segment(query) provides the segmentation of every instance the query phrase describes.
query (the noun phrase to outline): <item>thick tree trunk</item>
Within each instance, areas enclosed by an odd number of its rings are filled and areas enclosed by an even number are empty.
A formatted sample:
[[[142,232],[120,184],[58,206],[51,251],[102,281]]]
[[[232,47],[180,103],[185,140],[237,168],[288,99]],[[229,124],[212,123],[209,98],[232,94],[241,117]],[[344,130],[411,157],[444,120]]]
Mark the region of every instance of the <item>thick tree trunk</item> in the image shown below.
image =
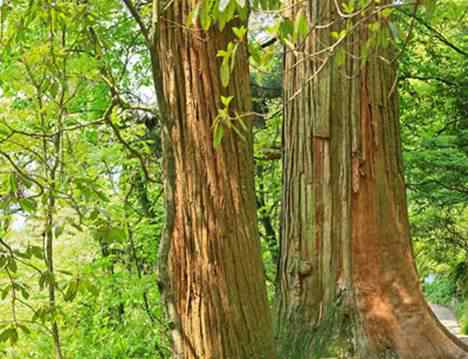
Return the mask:
[[[468,358],[467,350],[439,324],[424,300],[415,266],[410,239],[400,145],[398,96],[396,86],[396,73],[393,50],[368,42],[370,35],[368,24],[377,20],[374,16],[369,21],[349,20],[354,32],[333,51],[321,51],[336,41],[331,32],[339,32],[346,26],[335,8],[335,1],[310,0],[291,7],[292,15],[298,14],[301,5],[308,15],[312,29],[301,53],[288,52],[285,59],[284,189],[278,309],[279,317],[278,332],[284,358],[310,358],[310,352],[316,352],[318,358],[332,354],[346,358],[457,359]],[[341,47],[346,53],[344,64],[335,53]],[[386,18],[380,17],[381,28],[386,28]],[[331,25],[321,29],[315,25]]]
[[[189,30],[185,25],[187,17],[198,1],[181,0],[171,2],[161,15],[158,50],[165,103],[163,136],[168,205],[166,239],[161,248],[160,282],[173,324],[174,357],[179,358],[221,359],[274,358],[271,318],[267,301],[265,282],[256,223],[251,123],[246,119],[248,130],[243,133],[244,139],[226,127],[222,142],[216,149],[213,145],[213,123],[222,104],[219,96],[234,96],[231,108],[241,115],[251,111],[248,65],[246,48],[243,43],[238,49],[232,78],[228,88],[223,88],[220,78],[217,52],[226,48],[229,42],[233,40],[232,27],[228,24],[223,32],[215,24],[207,33],[198,27]]]

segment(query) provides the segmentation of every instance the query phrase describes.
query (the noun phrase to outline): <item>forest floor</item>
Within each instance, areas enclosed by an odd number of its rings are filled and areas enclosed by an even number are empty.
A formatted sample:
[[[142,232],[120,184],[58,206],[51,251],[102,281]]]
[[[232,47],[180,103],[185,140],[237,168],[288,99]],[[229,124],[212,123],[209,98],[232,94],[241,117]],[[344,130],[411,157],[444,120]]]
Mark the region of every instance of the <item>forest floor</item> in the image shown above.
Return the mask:
[[[447,307],[440,305],[434,304],[430,304],[431,307],[434,313],[442,324],[452,333],[468,344],[468,336],[461,335],[461,329],[455,315],[451,309]]]

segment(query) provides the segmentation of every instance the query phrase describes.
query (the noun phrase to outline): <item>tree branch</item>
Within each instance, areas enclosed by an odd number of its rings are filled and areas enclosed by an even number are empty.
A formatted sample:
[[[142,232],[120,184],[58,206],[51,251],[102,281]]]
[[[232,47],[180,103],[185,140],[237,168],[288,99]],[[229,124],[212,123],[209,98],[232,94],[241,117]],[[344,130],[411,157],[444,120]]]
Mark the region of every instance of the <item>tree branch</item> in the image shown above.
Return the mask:
[[[145,39],[145,42],[150,50],[153,46],[150,37],[148,29],[145,24],[142,17],[133,3],[132,0],[122,0],[125,5],[129,11],[131,15],[137,23]]]
[[[138,159],[140,163],[146,179],[150,182],[156,183],[157,181],[151,177],[145,163],[143,156],[136,150],[127,143],[123,138],[117,126],[113,123],[111,119],[111,115],[115,105],[114,102],[108,109],[104,115],[104,119],[108,125],[109,125],[117,139],[130,153]]]
[[[414,19],[420,24],[428,30],[433,33],[438,40],[446,45],[458,53],[466,57],[468,57],[468,52],[465,51],[456,45],[451,42],[441,33],[433,27],[430,25],[423,19],[419,17],[414,14],[410,14],[402,10],[397,8],[397,10],[407,17],[410,17]]]

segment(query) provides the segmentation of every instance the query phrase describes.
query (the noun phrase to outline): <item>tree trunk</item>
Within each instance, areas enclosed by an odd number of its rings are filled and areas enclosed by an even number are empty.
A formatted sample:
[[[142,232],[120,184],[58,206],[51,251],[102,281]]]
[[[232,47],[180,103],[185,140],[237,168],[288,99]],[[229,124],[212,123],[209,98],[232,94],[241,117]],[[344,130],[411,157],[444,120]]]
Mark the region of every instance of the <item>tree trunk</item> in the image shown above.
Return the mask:
[[[233,40],[231,23],[221,32],[215,24],[206,32],[199,27],[189,29],[185,26],[187,17],[198,1],[181,0],[171,2],[159,18],[159,42],[156,48],[161,66],[154,78],[161,75],[165,102],[163,135],[165,176],[168,213],[166,233],[161,248],[160,283],[172,321],[175,358],[226,359],[274,358],[271,318],[267,301],[265,282],[256,223],[256,212],[251,124],[249,118],[245,121],[248,129],[242,133],[245,139],[226,127],[222,143],[215,149],[213,143],[213,124],[222,105],[220,96],[235,96],[230,108],[240,114],[251,112],[248,64],[245,43],[238,48],[231,83],[224,89],[220,79],[217,52],[226,48],[229,42]]]
[[[57,234],[54,231],[57,208],[56,198],[57,194],[57,185],[61,162],[60,157],[62,150],[62,138],[63,120],[61,116],[58,119],[58,132],[53,138],[53,151],[50,151],[48,140],[44,137],[42,141],[42,155],[45,161],[43,165],[43,176],[47,179],[48,185],[47,191],[43,192],[42,199],[43,203],[45,203],[44,214],[43,244],[45,253],[44,260],[49,276],[49,280],[46,283],[48,291],[48,304],[50,311],[54,314],[50,321],[51,328],[50,329],[54,345],[56,359],[63,359],[64,357],[59,326],[57,319],[57,304],[56,291],[57,287],[54,257],[54,242],[57,238]],[[41,116],[41,125],[46,128],[45,120]],[[39,108],[43,111],[43,104],[39,101]],[[41,98],[42,94],[38,91],[38,98]]]
[[[335,355],[347,358],[459,359],[468,357],[465,347],[438,322],[423,298],[413,256],[409,230],[399,133],[399,108],[396,78],[395,53],[389,46],[383,46],[388,40],[388,17],[372,15],[366,22],[356,18],[346,21],[338,14],[335,1],[310,0],[306,3],[298,2],[289,9],[293,18],[301,9],[308,15],[311,31],[301,52],[287,52],[285,63],[284,186],[278,308],[279,322],[278,329],[283,358],[310,358],[310,351],[318,358]],[[333,50],[325,49],[337,41],[332,32],[338,33],[346,27],[353,30]],[[377,21],[381,29],[374,36],[371,30]]]

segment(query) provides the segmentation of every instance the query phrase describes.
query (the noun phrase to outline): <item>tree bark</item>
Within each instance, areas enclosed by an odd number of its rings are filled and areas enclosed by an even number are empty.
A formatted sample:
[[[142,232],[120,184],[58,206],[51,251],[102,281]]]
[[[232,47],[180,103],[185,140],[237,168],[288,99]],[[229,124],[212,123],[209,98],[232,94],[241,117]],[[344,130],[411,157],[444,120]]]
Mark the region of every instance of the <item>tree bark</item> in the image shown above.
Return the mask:
[[[162,76],[164,108],[163,138],[167,204],[167,227],[161,248],[160,283],[172,321],[174,354],[176,358],[224,359],[274,358],[271,317],[267,301],[265,282],[256,223],[256,212],[251,122],[246,118],[247,131],[243,132],[244,139],[227,127],[222,142],[216,149],[213,144],[213,124],[222,105],[219,96],[235,96],[230,108],[243,115],[251,111],[248,64],[246,47],[244,43],[238,49],[232,78],[228,87],[223,89],[219,74],[218,50],[225,50],[229,42],[233,40],[231,23],[221,32],[216,24],[205,32],[199,26],[189,29],[185,26],[187,17],[198,1],[182,0],[171,2],[159,18],[159,41],[156,48],[161,72],[154,77]]]
[[[367,20],[354,19],[346,21],[338,14],[335,1],[311,0],[291,3],[289,16],[294,17],[301,10],[308,15],[311,32],[299,52],[288,51],[285,60],[284,182],[280,271],[278,285],[278,332],[283,358],[310,358],[310,351],[318,357],[335,355],[347,358],[459,359],[468,357],[467,349],[438,322],[423,298],[413,256],[409,230],[399,130],[399,108],[396,78],[395,50],[383,45],[387,36],[388,17],[372,16]],[[352,30],[338,47],[326,49],[337,41],[332,32],[338,33],[347,27]],[[383,31],[373,40],[368,24],[377,22]],[[344,59],[336,54],[340,51],[347,53]]]

